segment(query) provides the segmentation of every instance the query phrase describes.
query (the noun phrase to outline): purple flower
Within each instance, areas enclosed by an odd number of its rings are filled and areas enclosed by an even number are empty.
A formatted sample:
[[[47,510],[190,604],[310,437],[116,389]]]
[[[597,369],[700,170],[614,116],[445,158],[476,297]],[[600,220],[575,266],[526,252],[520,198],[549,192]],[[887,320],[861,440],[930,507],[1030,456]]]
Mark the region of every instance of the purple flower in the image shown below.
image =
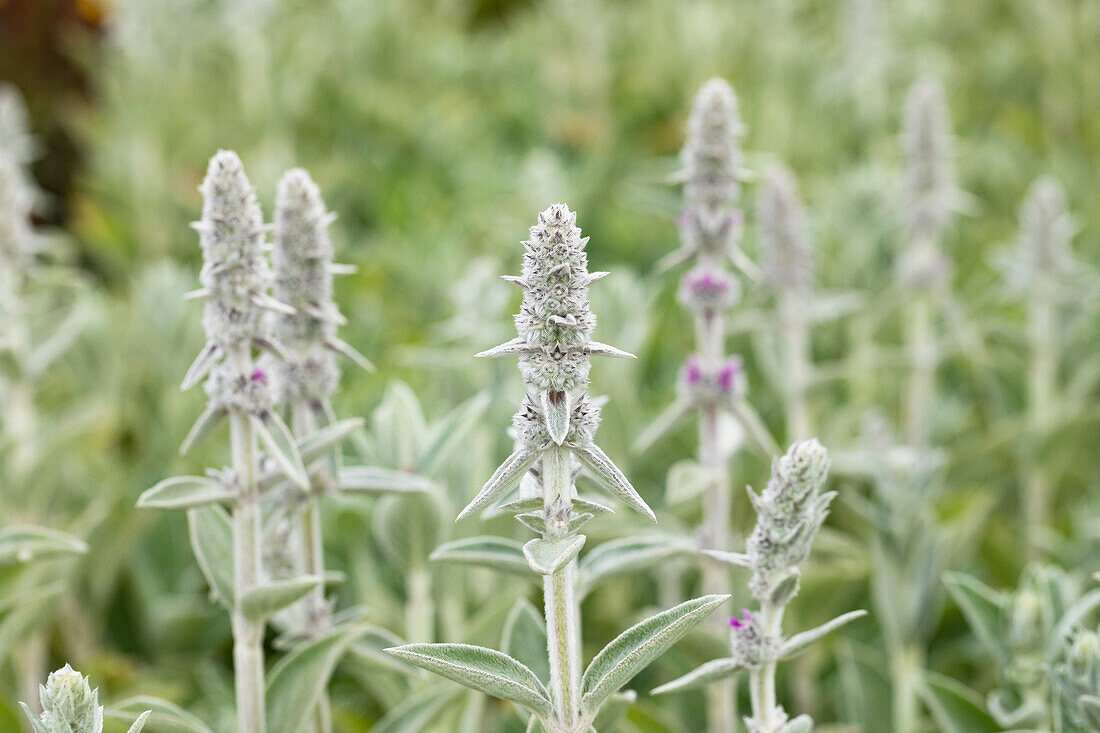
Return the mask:
[[[721,390],[725,392],[729,392],[733,391],[737,376],[741,373],[743,366],[741,358],[736,356],[730,358],[723,364],[718,373],[717,378],[718,385]]]
[[[729,622],[731,627],[739,629],[750,626],[755,623],[751,612],[747,609],[742,609],[742,618],[735,617],[730,617]]]
[[[250,380],[253,382],[263,384],[267,384],[268,380],[268,377],[264,369],[256,367],[250,376]]]
[[[696,356],[689,356],[685,362],[682,371],[682,380],[689,386],[698,386],[701,382],[703,378],[702,368]]]

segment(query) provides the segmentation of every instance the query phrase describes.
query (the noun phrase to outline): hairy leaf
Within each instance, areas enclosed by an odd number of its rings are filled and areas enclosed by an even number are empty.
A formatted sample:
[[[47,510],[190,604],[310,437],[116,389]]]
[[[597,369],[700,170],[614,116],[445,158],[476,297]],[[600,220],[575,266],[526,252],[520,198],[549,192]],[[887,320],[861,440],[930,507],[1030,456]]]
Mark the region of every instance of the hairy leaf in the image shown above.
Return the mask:
[[[459,514],[456,521],[461,520],[485,508],[504,495],[507,490],[513,487],[534,464],[540,456],[540,452],[524,447],[520,447],[515,450],[496,470],[477,495]]]
[[[261,621],[304,597],[321,582],[320,578],[312,576],[305,576],[286,580],[273,581],[245,590],[241,598],[241,608],[246,617],[253,621]]]
[[[511,700],[526,706],[537,714],[546,715],[552,710],[549,695],[543,684],[530,669],[508,655],[486,648],[463,644],[409,644],[386,650],[400,659],[476,690],[501,699]]]
[[[228,502],[234,498],[235,494],[220,482],[208,477],[196,476],[180,476],[163,480],[144,492],[138,499],[136,506],[140,508],[173,509],[187,509],[207,504]]]
[[[656,523],[656,516],[636,491],[621,471],[594,442],[569,446],[574,454],[601,487],[615,495],[632,509],[648,517]]]
[[[784,642],[781,652],[781,658],[788,659],[798,655],[804,651],[811,645],[835,630],[857,619],[867,615],[867,610],[856,610],[837,617],[813,629],[793,635]]]
[[[224,508],[217,505],[207,505],[188,510],[189,533],[192,547],[198,563],[209,585],[211,598],[231,608],[234,601],[234,550],[232,520]]]
[[[709,595],[688,601],[640,622],[623,633],[607,645],[592,661],[583,674],[583,709],[590,712],[599,709],[600,705],[651,662],[680,639],[730,597],[726,595]]]
[[[492,568],[529,576],[530,569],[524,555],[522,545],[517,541],[505,538],[492,536],[466,538],[445,543],[436,548],[429,558],[434,561],[458,563]]]
[[[745,669],[732,658],[721,658],[706,663],[685,675],[672,681],[653,689],[650,694],[657,695],[694,689],[708,685],[713,682],[731,677]]]
[[[543,539],[534,539],[523,545],[523,553],[531,569],[541,575],[552,575],[577,557],[585,542],[585,537],[581,534],[559,540]]]

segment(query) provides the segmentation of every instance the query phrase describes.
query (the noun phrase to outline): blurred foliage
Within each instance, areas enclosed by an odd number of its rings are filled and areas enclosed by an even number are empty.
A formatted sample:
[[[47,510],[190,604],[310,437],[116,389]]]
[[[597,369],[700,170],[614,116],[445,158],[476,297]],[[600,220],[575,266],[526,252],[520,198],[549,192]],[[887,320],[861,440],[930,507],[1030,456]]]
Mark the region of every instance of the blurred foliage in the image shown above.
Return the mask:
[[[1098,566],[1100,311],[1095,265],[1100,259],[1100,6],[1092,0],[748,0],[234,0],[119,0],[101,4],[0,0],[0,75],[23,86],[50,153],[34,172],[64,205],[56,209],[90,286],[72,295],[89,325],[41,387],[40,410],[50,416],[87,404],[61,455],[37,479],[36,519],[81,535],[92,549],[70,573],[77,583],[49,636],[51,657],[76,664],[118,698],[141,691],[179,702],[220,731],[231,718],[231,650],[226,620],[208,598],[179,515],[135,511],[135,497],[160,479],[223,460],[210,445],[183,459],[176,451],[204,398],[176,388],[202,339],[198,307],[181,299],[197,282],[199,185],[208,157],[221,147],[240,152],[269,218],[277,179],[291,165],[308,168],[338,219],[332,230],[339,258],[360,268],[337,283],[337,299],[349,322],[341,336],[380,365],[377,375],[348,372],[335,410],[384,430],[401,379],[418,395],[422,423],[431,424],[482,389],[493,399],[454,464],[439,475],[456,507],[471,496],[510,445],[504,430],[521,388],[514,365],[470,358],[505,337],[520,294],[495,275],[516,271],[523,239],[538,210],[561,199],[578,211],[593,268],[614,272],[592,291],[598,339],[638,353],[638,361],[594,365],[593,389],[610,396],[599,441],[656,509],[671,465],[695,453],[689,427],[641,456],[627,450],[648,418],[666,404],[693,336],[675,300],[675,277],[653,274],[654,263],[676,246],[680,192],[670,184],[692,94],[708,77],[725,76],[740,96],[750,173],[781,159],[799,179],[815,250],[817,286],[822,293],[859,292],[863,309],[814,328],[813,356],[825,375],[809,400],[825,446],[855,448],[866,409],[896,415],[904,376],[893,264],[904,241],[898,118],[908,84],[927,72],[942,79],[951,109],[959,187],[973,195],[972,211],[955,222],[943,246],[955,263],[952,298],[943,310],[944,358],[938,374],[933,433],[945,459],[919,519],[950,535],[944,564],[1002,590],[1014,586],[1025,564],[1017,499],[1022,467],[1035,454],[1058,490],[1047,557],[1085,580]],[[1060,179],[1080,232],[1072,244],[1086,279],[1060,313],[1055,343],[1061,357],[1062,419],[1039,441],[1025,431],[1027,350],[1023,303],[1005,297],[994,258],[1015,240],[1018,203],[1040,173]],[[837,482],[842,494],[792,607],[791,628],[813,626],[840,611],[871,604],[871,548],[883,532],[866,510],[890,503],[857,471]],[[875,732],[890,713],[880,621],[856,625],[781,677],[782,692],[816,716]],[[352,502],[326,514],[329,563],[348,574],[340,604],[365,603],[381,625],[401,634],[402,578],[372,538],[376,502]],[[524,586],[484,572],[448,569],[435,577],[442,587],[437,630],[494,644],[505,614]],[[364,732],[411,691],[433,692],[361,650],[345,663],[332,687],[338,729]],[[967,622],[939,588],[925,629],[927,666],[985,694],[998,686],[997,671],[977,657]],[[597,649],[657,601],[655,581],[643,573],[610,580],[584,602],[586,649]],[[730,340],[746,357],[753,404],[781,438],[782,396],[770,374],[768,333],[745,329]],[[655,702],[641,695],[625,724],[638,732],[701,730],[701,696]],[[445,702],[439,730],[520,730],[507,706],[462,695]],[[700,632],[632,683],[642,693],[713,656],[713,642]],[[747,454],[734,465],[734,486],[766,480],[766,462]],[[657,511],[668,528],[694,525],[704,508],[692,504]],[[0,728],[9,729],[17,685],[7,673],[0,696]],[[592,526],[599,540],[628,533],[634,525],[621,514]],[[751,180],[746,191],[746,250],[755,252]],[[731,521],[742,534],[752,519],[741,494]],[[476,527],[452,527],[441,517],[440,539],[480,533]],[[54,165],[79,175],[73,188],[57,182]],[[750,292],[745,313],[767,304]],[[495,727],[473,728],[483,709]]]

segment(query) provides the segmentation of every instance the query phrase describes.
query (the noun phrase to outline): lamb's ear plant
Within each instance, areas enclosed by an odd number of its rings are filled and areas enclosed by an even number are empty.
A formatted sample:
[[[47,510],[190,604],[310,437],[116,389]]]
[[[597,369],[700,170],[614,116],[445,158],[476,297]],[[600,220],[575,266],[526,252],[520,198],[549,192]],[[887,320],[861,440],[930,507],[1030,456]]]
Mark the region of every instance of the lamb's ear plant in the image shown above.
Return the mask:
[[[1065,193],[1059,182],[1051,177],[1041,177],[1033,183],[1020,210],[1018,244],[1007,266],[1006,278],[1010,291],[1023,297],[1026,309],[1027,379],[1027,441],[1022,482],[1021,506],[1028,552],[1033,557],[1040,552],[1043,533],[1049,522],[1054,487],[1041,458],[1045,441],[1056,420],[1061,400],[1059,381],[1061,343],[1059,311],[1074,288],[1067,287],[1074,264],[1069,245],[1076,228],[1068,210]]]
[[[1000,730],[1066,730],[1058,724],[1059,697],[1063,694],[1057,666],[1065,660],[1067,637],[1094,618],[1100,605],[1100,590],[1081,591],[1079,579],[1054,566],[1032,564],[1026,568],[1017,587],[1006,592],[994,590],[972,576],[962,573],[948,573],[944,579],[947,589],[967,622],[982,651],[980,663],[991,662],[996,674],[996,687],[986,697],[984,705]],[[929,706],[943,728],[965,730],[965,710],[949,703],[954,694],[951,686],[934,677],[925,684],[934,703]]]
[[[781,622],[787,606],[798,593],[801,575],[800,566],[809,555],[812,543],[826,517],[835,492],[822,492],[829,468],[828,453],[815,439],[794,443],[783,456],[774,460],[771,477],[764,491],[758,495],[749,488],[750,500],[758,515],[757,523],[747,542],[745,553],[710,551],[710,555],[721,562],[752,571],[748,586],[759,606],[755,611],[745,609],[740,617],[730,618],[731,655],[707,663],[684,676],[653,690],[655,694],[692,689],[748,671],[750,678],[751,717],[744,719],[751,733],[807,733],[813,729],[813,721],[805,714],[791,719],[776,698],[776,670],[778,662],[795,657],[829,633],[866,614],[862,609],[846,613],[813,629],[784,638]]]
[[[42,712],[36,715],[26,703],[21,703],[35,733],[104,733],[104,707],[99,704],[98,689],[92,689],[87,678],[70,666],[66,665],[50,674],[45,684],[39,687],[39,695]],[[149,709],[140,714],[130,727],[127,733],[141,733],[151,713]]]
[[[56,616],[57,599],[67,584],[58,574],[69,572],[54,562],[86,553],[88,547],[81,539],[36,523],[45,521],[58,495],[55,477],[48,472],[50,454],[82,430],[82,421],[70,412],[46,414],[38,408],[39,383],[80,334],[83,313],[56,302],[60,283],[70,284],[71,274],[55,263],[47,238],[33,228],[32,217],[38,197],[29,168],[38,151],[21,95],[14,86],[0,82],[0,405],[0,502],[6,518],[19,517],[18,522],[0,528],[0,658],[12,658],[28,698],[34,691],[34,683],[47,673],[45,640],[35,630]]]
[[[955,185],[952,158],[952,139],[944,90],[938,80],[930,77],[919,80],[909,91],[904,112],[902,142],[907,164],[905,184],[906,210],[908,217],[908,242],[897,264],[897,274],[900,287],[909,294],[905,332],[910,370],[905,403],[906,438],[913,447],[928,447],[931,436],[930,417],[935,399],[934,380],[939,357],[935,327],[935,306],[950,280],[951,260],[942,248],[941,240],[952,215],[960,206],[962,197]]]
[[[220,470],[208,470],[207,475],[168,478],[142,495],[138,506],[187,509],[192,536],[200,564],[214,596],[230,611],[234,641],[234,668],[238,732],[261,733],[265,730],[264,630],[269,616],[311,593],[323,579],[314,576],[287,581],[268,581],[263,566],[262,491],[285,478],[307,492],[311,486],[294,436],[275,410],[271,370],[255,363],[258,350],[285,353],[271,336],[271,313],[294,313],[291,307],[275,300],[269,293],[272,281],[261,211],[238,155],[222,150],[212,158],[201,190],[204,196],[203,218],[196,224],[204,257],[200,289],[193,294],[206,300],[203,321],[208,341],[186,374],[183,385],[186,389],[204,380],[209,403],[185,441],[183,451],[227,420],[230,428],[230,465]],[[221,537],[221,554],[215,557],[203,551],[204,538]],[[268,452],[261,463],[260,442]],[[222,506],[228,504],[232,513],[227,516]]]
[[[412,644],[388,650],[397,657],[484,693],[517,703],[532,714],[528,729],[553,733],[587,733],[602,709],[637,673],[699,623],[729,596],[712,595],[692,600],[638,623],[607,645],[582,673],[580,613],[576,590],[577,557],[586,540],[579,530],[598,513],[609,511],[604,505],[578,498],[574,482],[577,469],[585,469],[600,487],[643,515],[655,516],[619,469],[593,441],[600,411],[587,394],[590,355],[630,356],[613,347],[591,340],[595,320],[587,300],[587,286],[607,273],[590,273],[575,214],[560,203],[542,212],[526,246],[522,276],[509,278],[525,291],[516,322],[519,337],[485,352],[483,356],[517,355],[528,392],[513,420],[519,437],[517,447],[460,514],[459,520],[492,506],[530,471],[535,474],[539,494],[525,495],[504,507],[540,536],[522,547],[529,568],[543,578],[549,680],[544,680],[515,657],[488,648],[459,644]]]
[[[740,142],[743,132],[734,92],[723,79],[711,79],[699,90],[688,123],[688,135],[682,154],[685,206],[680,219],[681,247],[664,261],[664,266],[690,261],[694,265],[682,278],[678,300],[693,314],[695,329],[695,353],[686,360],[681,372],[678,398],[635,440],[634,451],[642,452],[685,417],[698,415],[699,424],[698,466],[702,475],[702,499],[706,507],[704,525],[699,528],[699,542],[705,549],[730,550],[730,517],[732,502],[728,464],[749,436],[771,456],[779,451],[765,425],[746,400],[747,382],[740,356],[727,356],[725,346],[728,311],[740,300],[741,285],[730,264],[754,275],[759,271],[741,250],[742,213],[738,205],[743,175]],[[736,721],[736,696],[732,684],[724,683],[708,690],[708,729],[713,733],[731,730]],[[724,592],[729,583],[728,569],[707,559],[703,568],[705,590],[710,593]],[[679,584],[664,576],[661,581],[676,594]]]

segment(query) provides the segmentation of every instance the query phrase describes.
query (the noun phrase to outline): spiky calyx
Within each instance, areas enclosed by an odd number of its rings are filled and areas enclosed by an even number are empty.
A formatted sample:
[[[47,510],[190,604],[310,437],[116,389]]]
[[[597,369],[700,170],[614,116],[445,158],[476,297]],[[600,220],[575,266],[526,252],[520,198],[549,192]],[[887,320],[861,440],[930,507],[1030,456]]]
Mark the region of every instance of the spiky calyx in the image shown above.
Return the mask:
[[[934,240],[944,228],[955,205],[956,192],[951,161],[951,132],[944,90],[938,80],[926,78],[917,82],[909,91],[904,112],[902,142],[907,161],[906,189],[911,232],[914,239],[923,241]]]
[[[528,394],[524,398],[518,411],[513,417],[513,424],[517,437],[525,447],[538,450],[545,449],[553,443],[541,405]],[[586,395],[581,395],[573,407],[565,440],[566,443],[582,444],[592,442],[600,420],[600,407]]]
[[[1020,210],[1021,231],[1019,236],[1018,251],[1022,271],[1029,282],[1034,282],[1036,278],[1047,277],[1063,273],[1070,267],[1072,260],[1068,245],[1075,232],[1075,225],[1068,211],[1065,190],[1054,177],[1041,177],[1033,183]]]
[[[51,673],[45,685],[40,686],[40,700],[43,711],[40,716],[31,718],[37,733],[101,733],[103,729],[103,707],[98,704],[98,690],[92,690],[87,678],[68,665]]]
[[[773,290],[784,292],[808,293],[812,284],[812,253],[806,230],[804,211],[797,192],[797,184],[791,171],[784,166],[776,165],[765,173],[757,201],[758,219],[760,228],[763,268]]]
[[[275,317],[273,327],[274,338],[286,349],[286,358],[278,360],[278,381],[283,400],[312,402],[327,399],[338,388],[339,374],[335,362],[336,327],[344,320],[333,300],[333,249],[327,228],[334,217],[326,211],[318,188],[305,170],[294,169],[287,172],[279,182],[276,200],[273,263],[275,273],[273,291],[275,299],[292,307],[295,313],[281,313]]]
[[[829,468],[828,453],[815,438],[794,443],[784,456],[773,461],[771,477],[764,491],[759,496],[750,491],[750,498],[759,518],[747,544],[748,563],[754,572],[749,586],[754,596],[763,603],[782,605],[795,593],[798,577],[797,566],[808,556],[812,542],[825,519],[835,492],[821,493]],[[776,593],[786,597],[777,600]]]

